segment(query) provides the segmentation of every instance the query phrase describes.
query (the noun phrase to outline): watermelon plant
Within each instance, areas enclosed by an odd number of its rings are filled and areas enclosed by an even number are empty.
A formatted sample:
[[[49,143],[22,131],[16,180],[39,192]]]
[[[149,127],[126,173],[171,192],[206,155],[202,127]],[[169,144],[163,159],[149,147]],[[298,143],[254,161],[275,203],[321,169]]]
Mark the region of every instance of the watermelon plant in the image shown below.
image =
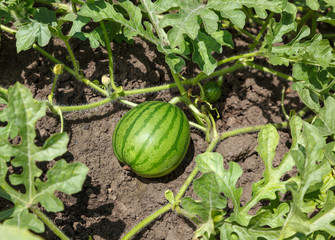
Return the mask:
[[[44,101],[34,100],[28,90],[18,83],[8,89],[0,86],[0,102],[5,108],[0,114],[1,125],[0,132],[0,197],[12,202],[14,207],[0,211],[1,228],[12,225],[39,233],[44,231],[43,223],[50,227],[61,239],[68,239],[41,211],[37,204],[49,211],[59,211],[63,209],[62,202],[53,195],[56,190],[71,194],[80,190],[88,169],[80,163],[68,164],[60,159],[47,173],[48,178],[45,182],[40,179],[41,171],[35,166],[37,161],[50,161],[66,152],[67,136],[63,131],[63,112],[85,110],[118,101],[134,108],[126,113],[115,128],[112,143],[116,157],[138,175],[145,177],[160,177],[173,171],[184,157],[190,141],[190,127],[200,129],[209,145],[206,152],[195,156],[196,166],[176,194],[167,189],[165,193],[167,204],[142,220],[122,237],[129,239],[151,222],[168,211],[173,211],[193,222],[197,227],[194,233],[194,239],[332,239],[335,235],[334,165],[335,161],[335,58],[333,46],[334,35],[331,30],[335,24],[335,3],[329,0],[290,1],[286,0],[183,0],[145,0],[135,1],[73,0],[69,1],[51,0],[0,0],[0,30],[14,37],[18,54],[32,48],[55,64],[54,79],[49,97]],[[243,67],[275,75],[296,92],[305,106],[303,109],[292,109],[286,114],[286,105],[282,104],[283,114],[287,121],[219,132],[209,106],[221,98],[223,76],[237,71]],[[132,44],[133,37],[138,37],[153,44],[164,57],[173,79],[173,83],[145,88],[124,90],[114,78],[114,65],[111,41]],[[259,131],[257,152],[264,165],[263,178],[253,184],[251,198],[242,204],[240,199],[244,189],[236,184],[243,172],[238,163],[230,161],[225,169],[223,157],[214,150],[218,143],[229,137]],[[102,96],[102,100],[84,105],[61,106],[52,98],[63,69],[72,75],[74,79],[90,87]],[[86,78],[70,44],[73,39],[87,40],[92,48],[105,48],[108,54],[109,67],[101,81]],[[34,145],[34,126],[38,118],[44,115],[46,107],[60,118],[61,132],[49,138],[41,148]],[[168,103],[155,101],[138,104],[126,100],[127,96],[161,91],[176,88],[180,93]],[[291,147],[276,167],[273,162],[279,140],[278,128],[289,128],[291,139]],[[67,50],[68,62],[62,62],[44,49],[54,37],[63,42]],[[235,47],[234,40],[240,36],[247,39],[248,45],[244,53],[228,57],[224,54]],[[185,78],[183,69],[190,62],[197,64],[200,71],[191,78]],[[10,164],[23,169],[22,173],[9,173],[7,168]],[[197,198],[192,198],[184,195],[191,185]],[[185,107],[192,117],[188,119],[176,103]],[[11,139],[21,136],[21,145],[12,145]],[[288,74],[278,71],[276,66],[283,66]],[[12,187],[23,184],[24,192]],[[270,203],[265,206],[259,206],[264,199]],[[251,214],[249,209],[258,208],[257,213]],[[285,100],[285,90],[281,97]]]
[[[0,218],[3,223],[1,230],[5,229],[9,236],[14,235],[12,227],[6,228],[6,226],[15,226],[26,229],[30,229],[37,233],[41,233],[45,231],[44,223],[51,228],[60,239],[67,239],[63,232],[58,229],[38,207],[39,203],[46,211],[53,212],[62,211],[64,208],[63,203],[58,198],[54,196],[55,191],[61,191],[68,194],[73,194],[80,191],[89,169],[83,164],[79,162],[73,163],[68,163],[63,159],[56,162],[53,167],[48,170],[46,174],[47,180],[43,182],[40,178],[42,171],[36,163],[44,161],[51,161],[60,156],[66,152],[69,139],[67,133],[57,133],[47,139],[42,147],[36,146],[34,142],[36,137],[35,129],[35,125],[38,120],[46,114],[46,104],[43,102],[35,102],[29,89],[17,82],[13,87],[9,88],[7,98],[1,97],[1,103],[6,103],[6,108],[0,112],[0,121],[6,123],[5,127],[0,127],[0,196],[6,200],[11,202],[13,206],[0,212]],[[9,172],[9,167],[23,168],[21,172]],[[12,142],[15,137],[21,139],[17,145]],[[22,234],[33,239],[34,238],[22,230]],[[24,190],[18,191],[17,186],[22,186]]]

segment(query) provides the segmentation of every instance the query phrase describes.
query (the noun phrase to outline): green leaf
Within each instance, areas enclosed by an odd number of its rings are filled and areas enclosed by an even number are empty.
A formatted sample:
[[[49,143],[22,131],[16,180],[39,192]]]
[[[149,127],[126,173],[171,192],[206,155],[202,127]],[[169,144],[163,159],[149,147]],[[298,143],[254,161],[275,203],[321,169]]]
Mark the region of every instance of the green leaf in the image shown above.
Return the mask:
[[[224,18],[228,19],[235,25],[239,28],[242,29],[244,28],[245,24],[246,17],[243,11],[241,11],[242,5],[236,1],[214,1],[209,4],[213,7],[212,8],[218,11],[220,11],[221,16]]]
[[[320,108],[319,99],[318,95],[316,93],[315,94],[316,90],[313,86],[309,84],[305,84],[300,82],[297,82],[292,85],[292,89],[298,92],[299,95],[301,99],[304,103],[307,106],[312,110],[316,112],[319,112]]]
[[[234,239],[237,239],[245,240],[266,239],[271,240],[275,239],[279,239],[280,234],[280,230],[278,229],[266,228],[249,228],[235,224],[225,223],[226,224],[221,224],[223,225],[219,227],[220,233],[220,240],[231,239],[233,239],[231,234],[235,234],[239,237]]]
[[[3,222],[4,225],[13,226],[17,226],[20,228],[27,228],[37,233],[40,233],[45,231],[45,229],[43,223],[36,215],[29,212],[27,208],[20,204],[16,204],[15,208],[14,206],[14,211],[7,217],[8,219]],[[1,213],[3,212],[0,212],[0,219],[2,218]]]
[[[0,128],[0,136],[4,138],[4,139],[8,139],[10,137],[11,139],[15,138],[18,134],[18,129],[10,123],[7,123],[6,127]],[[8,104],[8,100],[6,96],[0,93],[0,104],[4,104],[6,105]],[[3,122],[7,122],[7,117],[4,110],[1,110],[0,113],[0,121]]]
[[[168,37],[171,47],[173,48],[180,45],[184,40],[184,34],[189,36],[194,41],[198,35],[199,29],[200,31],[200,26],[198,22],[198,18],[202,19],[206,32],[210,34],[216,31],[218,27],[218,22],[219,18],[217,14],[211,10],[208,6],[199,1],[180,1],[179,11],[177,13],[165,15],[160,22],[160,27],[163,28],[170,26],[172,27],[168,33]]]
[[[318,10],[320,6],[317,0],[306,0],[306,2],[307,6],[311,8],[313,10]]]
[[[0,234],[2,239],[5,240],[9,240],[13,239],[18,240],[42,240],[42,238],[36,235],[34,235],[26,229],[22,229],[18,227],[14,226],[12,226],[0,225]]]
[[[269,49],[269,54],[271,54],[272,46],[275,43],[284,41],[283,40],[283,35],[292,31],[295,31],[297,27],[297,24],[295,20],[296,18],[297,8],[293,5],[292,9],[287,11],[282,12],[280,21],[275,23],[275,19],[271,19],[269,25],[269,27],[267,35],[265,36],[265,40],[262,46],[268,49]]]
[[[335,220],[335,205],[334,194],[332,191],[328,191],[327,195],[327,199],[325,204],[323,208],[313,217],[309,218],[304,214],[297,208],[295,208],[291,212],[289,216],[290,221],[286,226],[282,232],[282,236],[289,237],[293,235],[297,232],[305,235],[309,235],[316,232],[320,231],[322,232],[326,232],[330,234],[330,236],[335,236],[335,226],[332,224]]]
[[[27,50],[31,48],[33,44],[37,41],[38,45],[42,46],[46,46],[49,42],[51,38],[51,33],[48,26],[56,26],[57,19],[54,11],[49,10],[45,8],[37,8],[34,15],[34,19],[28,21],[28,23],[24,24],[18,28],[16,35],[16,45],[18,53],[24,50]]]
[[[286,1],[278,0],[237,0],[236,2],[240,3],[240,4],[245,6],[249,8],[254,8],[256,13],[259,18],[265,19],[268,15],[266,11],[267,10],[268,10],[275,13],[281,13],[286,5],[294,5]]]
[[[171,47],[180,46],[184,40],[186,35],[193,40],[195,40],[201,27],[200,19],[206,34],[211,35],[218,31],[218,23],[219,17],[216,12],[220,12],[223,17],[231,19],[238,27],[243,28],[245,21],[245,16],[243,12],[238,9],[243,6],[237,2],[212,0],[206,4],[201,1],[188,0],[180,2],[178,12],[164,15],[159,24],[161,28],[172,27],[168,32],[168,37]]]
[[[203,175],[198,179],[193,182],[194,191],[201,199],[201,201],[195,200],[189,197],[183,198],[181,204],[184,209],[191,215],[199,217],[202,223],[198,230],[196,231],[195,236],[209,236],[215,233],[214,228],[214,224],[213,217],[215,217],[215,214],[222,214],[223,210],[227,204],[227,199],[221,195],[219,183],[218,183],[214,173],[207,173]]]
[[[216,39],[207,36],[206,34],[199,32],[199,33],[195,40],[191,40],[193,47],[193,53],[192,58],[193,62],[197,63],[200,67],[203,72],[208,75],[214,71],[217,66],[217,62],[212,55],[212,52],[215,52],[220,53],[222,49],[221,44],[216,41]]]
[[[185,63],[183,58],[187,58],[189,47],[187,47],[190,38],[193,46],[192,58],[206,74],[211,74],[215,69],[217,65],[216,60],[212,57],[213,52],[222,53],[222,46],[233,47],[233,42],[231,38],[231,34],[226,31],[221,31],[218,27],[219,15],[225,15],[236,20],[236,22],[245,21],[245,14],[240,10],[235,10],[243,6],[237,3],[214,0],[207,3],[200,1],[189,0],[183,1],[176,1],[162,0],[153,2],[149,0],[142,0],[141,5],[136,6],[130,1],[120,1],[114,4],[100,0],[93,3],[88,3],[82,6],[78,14],[79,16],[88,17],[97,22],[104,20],[114,21],[122,26],[122,33],[128,40],[137,35],[155,44],[158,50],[165,54],[166,60],[171,69],[176,72],[180,72]],[[87,33],[81,33],[77,32],[74,36],[82,39],[89,38],[92,46],[96,47],[100,41],[95,34],[87,35]],[[149,18],[150,22],[143,18],[142,12]]]
[[[317,34],[310,40],[302,42],[300,40],[309,35],[310,31],[307,26],[303,26],[297,37],[289,43],[284,45],[278,46],[272,46],[270,55],[275,55],[277,60],[276,64],[286,64],[290,61],[294,61],[310,63],[314,63],[318,64],[323,67],[328,67],[334,57],[331,47],[328,40],[322,38],[322,34]],[[281,62],[278,62],[278,59],[281,59]]]
[[[168,64],[170,68],[175,70],[175,72],[180,72],[185,64],[185,60],[182,58],[173,54],[169,54],[165,56],[165,60],[167,64]]]
[[[325,22],[334,26],[335,26],[335,12],[333,11],[329,11],[326,16],[320,16],[317,20],[317,21],[324,22]]]
[[[319,116],[319,117],[323,122],[326,129],[333,134],[335,134],[335,99],[332,97],[328,97],[324,103],[324,107],[320,109]]]
[[[335,165],[335,141],[332,142],[327,144],[325,147],[324,153],[326,158],[330,161],[332,165]]]
[[[215,179],[215,174],[211,173],[207,173],[202,175],[199,179],[195,180],[193,184],[194,188],[194,192],[201,198],[201,201],[195,200],[191,198],[187,197],[183,198],[182,203],[183,208],[190,213],[199,216],[202,221],[204,222],[208,221],[211,217],[211,212],[215,210],[217,211],[221,211],[225,208],[227,203],[227,199],[221,195],[219,183],[218,183],[216,177]]]
[[[2,3],[0,3],[0,16],[3,18],[2,21],[3,24],[6,24],[13,20],[13,19],[10,13],[10,9]]]
[[[304,88],[308,88],[312,91],[317,94],[322,94],[326,96],[331,94],[329,92],[335,84],[334,77],[334,69],[329,67],[328,68],[324,68],[317,66],[312,66],[300,63],[296,63],[293,67],[293,77],[304,82]]]
[[[30,91],[18,82],[13,87],[9,88],[8,99],[8,104],[5,109],[6,119],[12,126],[18,129],[18,133],[20,137],[20,143],[15,145],[9,142],[7,137],[0,134],[0,196],[14,203],[13,207],[0,212],[0,220],[4,220],[4,224],[17,226],[30,229],[36,232],[44,232],[44,225],[36,216],[28,211],[29,207],[33,204],[40,203],[47,211],[58,211],[63,209],[63,205],[61,201],[53,195],[56,190],[71,194],[80,191],[88,170],[86,166],[79,162],[68,164],[63,160],[59,160],[46,174],[48,179],[44,182],[39,179],[42,172],[36,165],[36,161],[49,161],[64,154],[67,150],[67,144],[69,139],[66,133],[59,133],[54,135],[47,139],[43,146],[39,147],[35,145],[35,127],[37,120],[44,116],[46,111],[46,104],[34,100]],[[22,168],[21,173],[8,173],[7,165]],[[11,185],[21,185],[25,188],[23,192],[18,192]],[[8,127],[0,127],[1,132]],[[10,184],[7,182],[7,174]]]
[[[31,22],[25,25],[21,26],[18,30],[16,34],[16,43],[17,51],[18,53],[24,50],[26,50],[30,49],[37,39],[39,46],[44,46],[48,44],[50,39],[51,39],[51,32],[50,32],[47,24],[40,23],[35,21],[31,21]]]
[[[66,146],[68,142],[68,138],[67,134],[63,132],[64,133],[57,133],[48,138],[41,149],[39,151],[32,155],[32,159],[33,158],[37,161],[50,161],[59,156],[59,153],[63,151]]]
[[[72,26],[69,33],[68,32],[68,36],[72,36],[76,34],[77,33],[81,33],[81,29],[87,24],[89,23],[90,19],[91,18],[74,14],[73,12],[68,14],[61,19],[63,21],[68,21],[72,22]]]
[[[93,3],[88,3],[83,6],[78,13],[79,15],[92,18],[93,21],[98,22],[102,20],[112,20],[122,25],[126,28],[124,34],[129,38],[134,36],[139,35],[152,42],[157,45],[162,44],[159,39],[155,36],[153,32],[153,28],[151,24],[145,21],[145,28],[142,24],[142,14],[140,8],[136,7],[133,3],[129,1],[125,1],[119,2],[120,6],[127,12],[130,18],[129,20],[125,18],[122,14],[116,11],[112,4],[110,4],[107,2],[101,0]]]
[[[309,220],[310,226],[310,232],[322,231],[326,231],[328,233],[332,236],[335,236],[335,225],[334,227],[333,223],[335,220],[335,203],[334,194],[332,191],[328,191],[326,203],[319,213]]]
[[[215,177],[217,182],[218,182],[218,186],[221,192],[228,198],[232,201],[234,208],[234,212],[231,217],[232,218],[237,220],[243,222],[245,221],[244,216],[240,216],[239,210],[240,208],[240,199],[242,192],[242,188],[236,188],[236,183],[238,179],[242,174],[242,169],[237,163],[233,162],[229,162],[229,170],[224,169],[223,164],[223,159],[221,154],[217,153],[205,153],[197,156],[196,160],[199,170],[203,173],[215,173]]]
[[[44,7],[40,7],[42,8],[37,8],[35,13],[33,17],[34,19],[40,23],[48,24],[51,26],[56,26],[57,19],[56,14],[55,12]]]
[[[82,164],[78,162],[70,164],[63,159],[57,162],[47,173],[47,181],[43,182],[39,179],[35,180],[35,185],[38,193],[34,196],[34,201],[40,202],[44,208],[48,211],[55,212],[63,210],[63,203],[53,195],[56,190],[69,194],[73,194],[78,192],[81,188],[86,177],[88,171],[87,167]]]
[[[232,38],[232,34],[229,32],[225,30],[223,31],[219,31],[212,34],[211,35],[217,42],[223,46],[226,46],[232,49],[234,48],[234,43]]]
[[[299,63],[297,63],[293,65],[292,75],[295,79],[305,81],[303,82],[308,82],[310,78],[316,78],[317,74],[317,70],[316,67],[312,66],[309,66],[305,64]]]
[[[273,125],[269,124],[259,132],[258,139],[258,145],[256,149],[264,163],[265,167],[263,174],[263,178],[259,181],[253,184],[252,189],[252,201],[248,202],[241,210],[241,211],[245,216],[254,205],[253,204],[263,199],[276,199],[277,197],[276,192],[286,192],[285,181],[281,181],[282,176],[287,172],[291,170],[294,164],[291,154],[285,154],[281,162],[278,167],[274,168],[273,165],[273,161],[276,151],[277,146],[279,141],[279,136],[276,129]]]
[[[270,226],[272,228],[276,228],[280,227],[284,224],[286,215],[289,212],[290,208],[288,203],[284,202],[285,203],[282,203],[278,206],[271,208],[271,206],[262,208],[258,211],[256,215],[251,218],[249,223],[248,228],[255,228],[266,227]]]
[[[131,1],[121,1],[113,5],[104,1],[100,0],[93,3],[88,3],[82,6],[77,15],[92,18],[93,21],[98,22],[102,20],[110,20],[123,26],[122,33],[121,35],[126,37],[129,40],[138,35],[155,44],[160,52],[164,53],[168,64],[174,71],[179,72],[185,64],[185,62],[181,57],[176,55],[177,54],[182,55],[181,51],[176,48],[171,49],[164,32],[161,28],[159,28],[158,16],[161,12],[159,11],[166,11],[166,7],[174,6],[174,4],[167,3],[165,4],[166,1],[159,1],[152,3],[149,1],[142,1],[146,4],[144,9],[152,16],[153,23],[143,20],[142,17],[141,9],[133,4]],[[89,38],[92,47],[97,47],[99,42],[102,42],[101,38],[98,34],[98,31],[94,31],[89,34],[84,34],[85,37]],[[127,13],[127,17],[124,17],[123,14],[116,10],[122,8]],[[154,31],[158,31],[159,37],[154,34]],[[79,38],[83,39],[82,33]],[[78,34],[74,36],[78,37]],[[111,31],[112,33],[116,31]],[[121,31],[119,30],[115,32]]]
[[[307,233],[311,232],[311,227],[308,219],[309,219],[307,214],[313,212],[317,203],[312,199],[308,198],[306,194],[320,189],[323,185],[323,178],[331,171],[330,164],[324,158],[323,150],[325,146],[325,139],[318,133],[318,129],[314,126],[304,121],[301,136],[303,141],[302,141],[298,149],[291,150],[290,153],[292,156],[297,167],[298,173],[297,177],[291,179],[286,185],[287,189],[292,192],[293,202],[290,212],[282,230],[282,236],[289,237],[293,235],[297,232],[303,233]]]

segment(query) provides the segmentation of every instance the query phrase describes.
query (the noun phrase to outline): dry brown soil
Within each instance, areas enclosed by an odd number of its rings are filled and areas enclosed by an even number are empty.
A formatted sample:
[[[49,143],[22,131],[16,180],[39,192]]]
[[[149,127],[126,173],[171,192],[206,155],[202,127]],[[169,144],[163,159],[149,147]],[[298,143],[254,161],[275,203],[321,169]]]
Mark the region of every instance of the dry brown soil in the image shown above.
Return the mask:
[[[70,136],[68,151],[63,157],[68,162],[80,161],[88,166],[89,172],[81,192],[71,195],[57,193],[66,206],[63,212],[46,214],[72,239],[86,239],[90,236],[97,240],[110,240],[119,239],[142,219],[167,203],[164,196],[165,190],[169,189],[176,193],[195,165],[194,159],[196,155],[205,151],[207,146],[203,133],[192,128],[192,140],[186,157],[180,166],[168,176],[156,179],[144,179],[122,169],[112,150],[112,134],[117,121],[131,108],[118,102],[113,102],[91,110],[65,113],[65,130]],[[216,122],[219,132],[248,126],[285,121],[280,107],[282,87],[289,87],[287,81],[259,71],[245,68],[224,76],[223,94],[219,102],[214,104],[220,115]],[[171,77],[162,55],[156,51],[155,47],[136,38],[134,45],[112,43],[115,69],[114,74],[117,85],[121,85],[127,90],[160,85],[172,82]],[[16,53],[15,41],[4,33],[1,37],[0,56],[0,85],[6,88],[18,81],[29,87],[36,99],[46,100],[51,90],[53,78],[51,70],[54,64],[33,50]],[[243,188],[242,205],[250,198],[252,183],[262,178],[263,163],[255,150],[257,143],[257,133],[229,137],[217,146],[216,151],[222,154],[226,161],[236,161],[245,171],[237,184]],[[174,212],[169,212],[159,218],[136,235],[135,239],[157,240],[164,239],[168,240],[191,239],[195,227],[193,223],[179,216]],[[108,63],[107,52],[101,48],[91,49],[86,42],[72,41],[72,46],[84,75],[91,80],[100,79],[102,75],[108,74]],[[63,105],[78,105],[93,102],[102,98],[99,94],[83,84],[78,82],[67,72],[60,77],[55,93],[56,103]],[[58,117],[48,113],[37,125],[37,144],[41,144],[52,134],[60,131],[60,122]],[[138,103],[150,100],[160,100],[167,101],[178,94],[177,88],[165,91],[128,97],[125,99]],[[54,41],[44,49],[70,65],[64,45],[58,41]],[[287,130],[280,130],[280,143],[278,147],[275,162],[277,164],[290,145],[290,137]],[[219,59],[247,52],[246,42],[238,38],[234,51],[225,47],[222,54],[215,57]],[[285,99],[286,108],[300,110],[299,98],[293,93],[288,93]],[[199,71],[196,65],[189,64],[181,73],[186,77],[195,76]],[[47,230],[42,236],[47,239],[58,239],[51,231]],[[184,106],[179,105],[192,120],[191,114]],[[195,197],[191,187],[186,194]],[[44,170],[52,163],[40,165]],[[197,88],[193,88],[193,94],[197,95]],[[259,63],[266,64],[265,60],[259,59]],[[279,69],[283,72],[287,72],[285,68]]]

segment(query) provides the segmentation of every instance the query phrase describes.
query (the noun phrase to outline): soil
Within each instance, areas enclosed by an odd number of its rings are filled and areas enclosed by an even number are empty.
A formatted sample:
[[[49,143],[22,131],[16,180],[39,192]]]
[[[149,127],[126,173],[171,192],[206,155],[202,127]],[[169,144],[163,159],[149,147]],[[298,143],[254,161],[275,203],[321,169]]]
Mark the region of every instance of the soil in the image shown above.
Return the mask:
[[[110,240],[119,239],[140,221],[167,203],[163,193],[168,189],[176,193],[194,167],[196,155],[205,151],[208,145],[204,138],[204,134],[196,129],[192,128],[191,142],[187,155],[181,165],[169,175],[158,179],[147,179],[138,177],[131,172],[124,170],[113,153],[111,140],[115,125],[130,108],[118,102],[113,102],[94,109],[64,114],[65,122],[65,130],[70,136],[68,151],[63,157],[68,162],[80,161],[90,169],[82,190],[75,195],[57,194],[64,204],[64,211],[56,213],[46,213],[71,239],[88,239],[90,235],[94,240]],[[216,121],[220,132],[248,126],[284,121],[285,119],[280,107],[282,88],[290,89],[288,82],[266,73],[246,68],[224,76],[223,94],[218,102],[214,104],[220,116]],[[116,83],[126,90],[155,86],[173,82],[162,55],[156,51],[155,46],[136,38],[133,45],[112,43]],[[34,98],[45,101],[51,90],[53,78],[51,70],[54,64],[33,50],[16,53],[15,42],[10,35],[2,34],[0,53],[0,86],[7,88],[18,81],[29,87],[33,94]],[[234,161],[240,164],[244,172],[237,184],[243,188],[242,204],[251,198],[251,185],[262,178],[263,164],[255,149],[257,145],[257,132],[229,138],[219,143],[215,151],[222,154],[225,162]],[[168,212],[140,231],[134,239],[159,240],[191,239],[196,226],[191,222],[179,216],[174,212]],[[107,53],[103,48],[91,49],[87,42],[72,41],[71,45],[84,75],[91,80],[100,79],[102,75],[108,74],[108,62]],[[55,100],[59,105],[78,105],[97,101],[103,97],[84,84],[77,81],[69,74],[65,72],[60,78],[56,89]],[[60,122],[58,117],[49,113],[37,123],[37,144],[41,144],[52,134],[60,131]],[[130,96],[125,99],[138,103],[150,100],[168,101],[179,93],[177,88],[154,93]],[[65,47],[61,42],[54,40],[44,49],[60,60],[69,64]],[[280,138],[274,165],[278,164],[283,154],[287,152],[290,144],[290,138],[288,130],[279,130]],[[235,49],[224,48],[222,54],[215,56],[221,59],[248,51],[246,42],[242,38],[235,40]],[[285,97],[286,110],[294,109],[299,110],[301,105],[296,94],[290,91]],[[195,76],[199,71],[196,65],[188,64],[181,74],[186,77]],[[42,235],[45,239],[58,239],[48,228]],[[191,113],[181,104],[177,104],[185,111],[189,118],[193,119]],[[191,187],[185,195],[195,197]],[[286,68],[277,68],[282,72],[289,73]],[[258,58],[259,63],[266,65],[266,61]],[[46,170],[52,163],[41,166]],[[192,94],[198,94],[195,87]],[[255,213],[257,206],[250,213]]]

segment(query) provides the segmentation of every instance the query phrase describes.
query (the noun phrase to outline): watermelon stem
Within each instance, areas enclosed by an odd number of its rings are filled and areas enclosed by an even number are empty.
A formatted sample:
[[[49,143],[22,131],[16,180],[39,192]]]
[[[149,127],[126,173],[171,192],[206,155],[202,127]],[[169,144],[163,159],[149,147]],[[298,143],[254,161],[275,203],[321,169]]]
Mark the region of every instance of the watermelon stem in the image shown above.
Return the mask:
[[[264,72],[272,74],[282,78],[289,81],[293,81],[293,82],[297,81],[297,80],[293,78],[293,77],[277,71],[273,69],[268,68],[254,63],[249,61],[243,61],[243,63],[241,63],[245,66],[248,66]]]
[[[109,73],[110,83],[112,87],[115,91],[117,90],[117,86],[115,85],[113,71],[113,60],[112,51],[111,49],[110,42],[107,31],[106,30],[103,20],[101,21],[99,21],[104,37],[105,44],[107,49],[109,62]]]
[[[69,239],[48,217],[40,210],[35,206],[28,207],[34,214],[38,216],[38,218],[42,220],[55,234],[56,235],[62,240],[69,240]]]
[[[284,103],[285,93],[285,87],[283,87],[281,97],[281,105],[282,111],[286,119],[289,120],[290,118],[290,117],[287,113],[285,109]]]
[[[156,211],[143,220],[139,223],[126,234],[121,240],[128,240],[133,236],[139,231],[146,226],[151,222],[161,215],[171,210],[172,206],[170,203],[169,203]]]
[[[183,101],[182,97],[180,96],[179,96],[172,98],[169,102],[170,104],[175,105],[178,103]]]
[[[206,132],[206,129],[203,124],[200,118],[196,115],[194,116],[199,118],[196,120],[202,124],[198,124],[191,121],[189,121],[189,124],[194,127],[205,132]],[[172,98],[169,102],[170,104],[175,105],[180,102],[185,102],[184,98],[180,96],[179,96]]]
[[[213,131],[213,137],[215,140],[218,136],[218,133],[216,127],[215,120],[210,112],[208,110],[208,114],[213,126],[212,129],[213,127],[212,133]]]
[[[191,121],[189,121],[189,124],[194,127],[204,132],[206,132],[206,128],[198,124]]]
[[[205,120],[206,122],[206,141],[209,142],[210,142],[210,136],[211,122],[208,116],[200,112],[193,104],[189,104],[188,106],[190,110],[194,113],[194,115],[199,117]]]
[[[200,95],[201,99],[205,99],[205,94],[202,86],[199,82],[198,85],[200,89]]]

